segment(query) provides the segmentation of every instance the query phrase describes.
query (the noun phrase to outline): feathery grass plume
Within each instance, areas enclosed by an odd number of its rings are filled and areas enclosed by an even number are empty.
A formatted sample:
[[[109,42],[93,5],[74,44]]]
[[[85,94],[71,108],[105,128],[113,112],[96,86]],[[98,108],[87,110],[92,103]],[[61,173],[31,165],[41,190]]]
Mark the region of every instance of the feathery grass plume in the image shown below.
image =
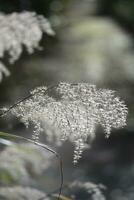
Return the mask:
[[[74,163],[77,163],[83,151],[87,145],[86,143],[89,138],[91,142],[95,137],[95,130],[97,125],[99,124],[103,127],[106,137],[109,137],[112,128],[123,128],[126,124],[126,119],[128,111],[125,103],[115,96],[115,92],[111,90],[105,89],[97,89],[95,85],[91,85],[88,83],[71,84],[69,83],[62,82],[54,87],[46,88],[48,87],[39,87],[32,91],[29,97],[17,104],[11,109],[10,108],[11,113],[15,115],[20,118],[22,122],[24,122],[27,128],[32,121],[34,128],[33,138],[37,140],[39,136],[40,132],[45,131],[47,135],[48,141],[54,140],[58,145],[62,144],[62,140],[64,141],[68,139],[73,142],[75,147],[74,154]],[[57,95],[51,95],[54,91]]]
[[[18,60],[23,51],[23,47],[25,47],[25,48],[29,54],[33,53],[35,49],[41,49],[39,45],[40,40],[42,39],[43,33],[45,33],[49,35],[54,35],[54,31],[52,29],[50,24],[46,18],[41,15],[37,15],[35,12],[31,12],[25,11],[26,12],[19,13],[13,12],[15,13],[9,14],[0,13],[0,58],[4,57],[5,52],[7,52],[9,56],[9,61],[11,64]],[[0,70],[1,72],[1,67]]]

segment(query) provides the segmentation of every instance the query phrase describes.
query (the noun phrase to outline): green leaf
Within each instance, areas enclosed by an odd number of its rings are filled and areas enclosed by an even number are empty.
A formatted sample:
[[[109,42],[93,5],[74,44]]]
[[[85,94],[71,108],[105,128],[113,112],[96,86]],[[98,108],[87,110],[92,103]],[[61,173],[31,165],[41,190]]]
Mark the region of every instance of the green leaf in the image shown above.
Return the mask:
[[[57,152],[50,148],[46,145],[42,143],[34,141],[34,140],[28,138],[22,137],[24,136],[19,136],[17,135],[4,132],[0,132],[0,137],[6,137],[14,139],[19,139],[24,140],[28,142],[32,143],[45,149],[51,152],[57,156],[58,158],[59,156],[59,154]]]
[[[26,139],[21,136],[19,136],[17,135],[4,132],[0,132],[0,137],[6,137],[16,139]]]
[[[63,195],[58,196],[60,195],[58,194],[52,194],[52,197],[54,197],[60,200],[71,200],[71,199]]]
[[[0,132],[0,143],[5,145],[9,146],[14,144],[15,143],[10,140],[13,139],[18,139],[21,140],[19,139],[23,140],[31,142],[32,141],[28,141],[30,140],[24,137],[13,134],[8,133],[4,132]],[[8,141],[7,139],[8,137]]]

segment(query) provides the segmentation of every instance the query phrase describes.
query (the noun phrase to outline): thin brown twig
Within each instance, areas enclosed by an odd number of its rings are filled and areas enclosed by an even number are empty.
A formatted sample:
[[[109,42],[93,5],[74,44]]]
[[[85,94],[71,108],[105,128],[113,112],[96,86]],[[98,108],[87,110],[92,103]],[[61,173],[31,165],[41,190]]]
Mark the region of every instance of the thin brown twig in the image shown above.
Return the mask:
[[[16,102],[12,105],[6,110],[1,113],[0,116],[1,117],[3,117],[5,115],[11,110],[17,106],[21,103],[29,99],[35,95],[36,94],[40,93],[40,91],[36,91],[35,93],[31,93],[25,97],[20,100]],[[49,87],[44,91],[44,95],[48,93],[47,92],[57,86],[58,85],[53,85]]]
[[[25,97],[18,101],[12,105],[6,110],[1,113],[0,116],[1,117],[2,117],[8,113],[9,111],[17,106],[21,103],[27,100],[32,97],[36,94],[40,93],[40,91],[36,91],[35,93],[31,93]],[[58,86],[58,84],[54,84],[50,86],[44,91],[44,95],[47,94],[48,91]],[[77,85],[77,83],[73,83],[70,85]]]
[[[47,196],[48,197],[53,195],[51,194],[53,194],[58,191],[59,191],[58,198],[60,200],[61,192],[62,194],[63,184],[63,179],[64,181],[63,176],[63,167],[62,160],[59,154],[57,154],[57,158],[58,156],[60,163],[59,161],[60,167],[60,171],[61,179],[61,183],[60,188],[59,188],[52,192],[47,194],[43,197],[42,197],[39,199],[37,200],[45,200]]]
[[[46,149],[51,152],[54,153],[59,160],[60,168],[60,179],[61,181],[59,190],[58,199],[60,200],[60,196],[62,192],[63,182],[64,181],[63,174],[63,166],[62,159],[60,155],[61,154],[59,154],[55,151],[49,148],[45,145],[41,143],[37,142],[35,142],[33,143],[41,147]],[[42,200],[44,199],[40,199],[38,200]]]

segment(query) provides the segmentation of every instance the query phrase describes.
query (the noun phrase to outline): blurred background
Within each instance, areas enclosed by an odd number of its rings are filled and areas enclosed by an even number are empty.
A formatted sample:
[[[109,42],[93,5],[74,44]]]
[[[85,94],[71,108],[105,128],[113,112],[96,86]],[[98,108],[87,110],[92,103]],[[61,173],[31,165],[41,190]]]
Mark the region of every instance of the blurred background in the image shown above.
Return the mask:
[[[129,113],[127,121],[127,125],[124,129],[118,130],[113,130],[110,138],[106,141],[102,130],[98,127],[97,136],[90,149],[85,151],[82,158],[79,162],[77,166],[73,166],[72,159],[73,146],[68,141],[58,150],[63,157],[64,171],[64,179],[65,183],[75,180],[86,181],[90,181],[96,184],[101,183],[107,187],[105,194],[107,199],[112,200],[134,200],[134,106],[133,102],[134,82],[134,2],[130,0],[37,0],[0,0],[0,11],[6,13],[20,12],[25,10],[34,11],[47,17],[56,33],[55,37],[49,37],[44,35],[40,44],[44,47],[44,51],[37,51],[33,54],[29,55],[24,51],[20,59],[10,66],[5,56],[4,61],[11,72],[11,76],[4,79],[0,85],[0,103],[1,107],[11,105],[18,100],[26,96],[30,90],[37,86],[54,84],[60,81],[77,82],[87,82],[97,85],[98,88],[109,88],[117,91],[116,94],[122,98],[126,103],[128,107]],[[0,127],[2,131],[10,132],[23,135],[27,137],[31,136],[30,130],[26,130],[24,125],[11,116],[0,120]],[[40,180],[33,184],[42,189],[45,187],[52,190],[57,187],[59,178],[57,172],[58,164],[57,167],[50,167],[45,175],[47,180]],[[26,180],[20,180],[21,178],[16,178],[10,177],[14,184],[29,184],[28,175],[25,175]],[[8,180],[9,176],[0,173],[1,185],[8,185],[12,183]],[[49,185],[43,186],[44,182],[48,183],[49,180]],[[80,196],[83,200],[88,198]],[[17,176],[22,176],[20,171]],[[33,179],[37,176],[31,175]]]

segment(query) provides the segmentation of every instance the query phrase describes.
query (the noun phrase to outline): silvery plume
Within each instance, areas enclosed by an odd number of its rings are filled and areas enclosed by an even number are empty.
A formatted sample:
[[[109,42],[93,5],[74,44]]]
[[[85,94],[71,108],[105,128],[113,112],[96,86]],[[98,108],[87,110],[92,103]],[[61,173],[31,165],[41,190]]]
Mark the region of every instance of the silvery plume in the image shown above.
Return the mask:
[[[116,96],[114,91],[106,89],[97,89],[95,85],[91,85],[88,83],[81,83],[73,84],[62,82],[52,87],[39,87],[32,91],[29,97],[17,104],[11,110],[10,108],[11,113],[15,115],[20,118],[22,122],[24,122],[27,127],[32,123],[34,126],[33,138],[38,141],[39,134],[44,131],[46,133],[48,141],[54,141],[58,145],[62,144],[62,142],[68,139],[74,144],[74,163],[76,163],[81,156],[82,152],[86,148],[87,144],[86,145],[87,140],[91,142],[95,137],[95,132],[96,128],[99,124],[103,127],[106,137],[109,137],[112,128],[116,128],[116,129],[124,127],[126,124],[126,119],[128,111],[126,106],[124,102],[120,98]]]
[[[31,12],[25,11],[26,12],[19,13],[15,12],[11,14],[6,14],[0,13],[0,58],[3,58],[6,52],[8,53],[9,57],[9,61],[11,64],[18,60],[23,51],[23,47],[26,47],[25,48],[29,54],[33,53],[35,49],[40,49],[39,44],[40,40],[42,39],[43,33],[45,33],[49,35],[54,35],[54,32],[51,27],[50,24],[46,18],[41,15],[37,15],[35,12]],[[2,67],[4,68],[1,68],[2,63],[0,63],[0,81],[2,80],[2,73],[6,76],[10,75],[9,74],[9,73],[5,66]],[[5,70],[1,70],[1,69],[3,69]]]

